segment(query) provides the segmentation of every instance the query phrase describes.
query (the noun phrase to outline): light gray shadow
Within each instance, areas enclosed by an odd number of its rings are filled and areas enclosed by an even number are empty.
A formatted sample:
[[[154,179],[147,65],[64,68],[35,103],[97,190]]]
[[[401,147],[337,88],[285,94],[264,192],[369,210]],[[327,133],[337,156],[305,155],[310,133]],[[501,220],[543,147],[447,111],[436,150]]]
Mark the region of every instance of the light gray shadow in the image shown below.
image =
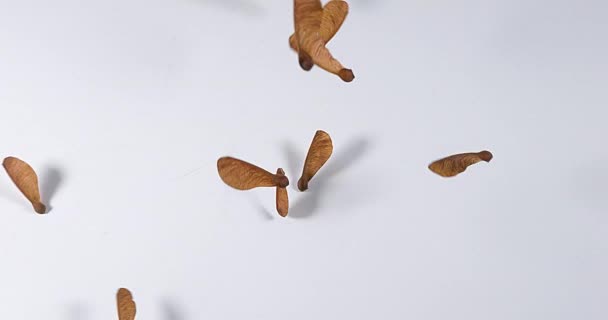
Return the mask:
[[[252,203],[255,207],[257,213],[265,220],[273,220],[274,216],[262,203],[260,199],[256,197],[252,197],[251,201]]]
[[[168,300],[164,300],[161,304],[162,311],[163,315],[163,319],[168,320],[186,320],[186,318],[184,314],[175,304]]]
[[[282,144],[283,152],[285,153],[287,160],[287,170],[286,174],[290,179],[290,189],[295,191],[299,191],[297,187],[297,180],[301,174],[306,155],[305,153],[301,153],[297,151],[295,147],[287,141],[284,141]]]
[[[608,201],[605,196],[608,190],[606,183],[608,180],[608,169],[601,164],[605,164],[608,159],[594,159],[593,163],[588,163],[581,166],[572,172],[572,176],[568,184],[572,188],[571,192],[579,203],[587,208],[592,210],[595,212],[608,212]]]
[[[350,4],[362,7],[369,8],[367,7],[371,8],[379,6],[383,1],[377,0],[348,0],[347,2]]]
[[[370,139],[364,138],[358,138],[349,143],[345,148],[332,155],[324,167],[321,168],[315,177],[310,181],[308,190],[304,191],[305,195],[302,197],[290,208],[289,217],[296,218],[308,218],[314,215],[321,203],[323,195],[329,193],[329,184],[332,179],[352,166],[364,156],[368,153],[371,143]],[[288,153],[289,148],[284,148],[286,153]],[[297,184],[297,179],[294,183]]]
[[[195,1],[221,8],[230,12],[242,14],[249,16],[260,16],[264,14],[265,10],[257,1],[251,0],[195,0]]]
[[[78,303],[73,303],[67,307],[66,315],[65,319],[68,320],[85,320],[89,318],[88,313],[89,315],[89,311],[88,311],[86,306],[82,304]]]
[[[64,175],[63,170],[55,166],[50,165],[44,168],[41,174],[39,179],[40,183],[41,201],[47,206],[47,213],[51,211],[52,209],[51,201],[64,180]]]

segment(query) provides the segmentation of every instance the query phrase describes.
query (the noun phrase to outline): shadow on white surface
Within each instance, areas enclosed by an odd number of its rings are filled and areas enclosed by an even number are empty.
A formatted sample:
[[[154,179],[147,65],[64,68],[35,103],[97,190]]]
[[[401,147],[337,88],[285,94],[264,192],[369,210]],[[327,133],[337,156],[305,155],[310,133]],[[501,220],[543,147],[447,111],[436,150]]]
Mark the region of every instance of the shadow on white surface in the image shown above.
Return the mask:
[[[568,184],[570,185],[573,190],[571,190],[578,202],[594,212],[608,212],[608,201],[605,196],[608,190],[606,183],[608,180],[608,170],[604,165],[608,159],[602,159],[600,158],[591,163],[587,163],[580,166],[571,174],[571,178]]]
[[[329,184],[333,178],[348,169],[368,153],[371,143],[369,139],[363,137],[354,140],[347,145],[345,149],[334,148],[334,153],[327,162],[310,182],[309,189],[304,192],[304,196],[291,206],[289,216],[295,218],[308,218],[314,215],[320,207],[323,195],[333,193],[328,190]],[[297,181],[301,171],[295,171],[298,165],[302,166],[305,157],[301,157],[292,145],[285,143],[283,148],[286,155],[290,171],[295,172],[299,172],[297,176],[294,175],[293,188],[297,190]]]
[[[179,310],[179,308],[172,302],[168,300],[164,300],[161,305],[163,317],[162,319],[167,320],[186,320],[186,317],[185,317],[183,312]]]
[[[52,209],[51,201],[64,180],[65,175],[63,170],[53,165],[49,165],[43,169],[40,178],[40,185],[41,199],[43,203],[47,206],[47,213],[51,211]]]
[[[243,14],[250,16],[260,16],[264,14],[264,8],[258,3],[254,1],[250,0],[194,0],[194,1],[215,6],[220,7],[231,12]]]
[[[286,174],[290,180],[290,184],[289,188],[295,191],[299,192],[297,186],[297,182],[302,172],[306,154],[297,151],[294,145],[289,142],[285,141],[281,146],[286,156],[287,163],[286,170]]]
[[[374,7],[380,5],[381,2],[384,2],[381,0],[346,0],[349,4],[364,7]]]
[[[88,315],[89,313],[86,306],[84,304],[78,303],[73,303],[67,307],[66,316],[65,320],[85,320],[89,319]]]
[[[250,195],[252,205],[254,206],[257,213],[261,216],[263,220],[269,221],[274,219],[274,215],[264,204],[262,199],[253,195]],[[274,204],[274,199],[272,199],[272,200]]]

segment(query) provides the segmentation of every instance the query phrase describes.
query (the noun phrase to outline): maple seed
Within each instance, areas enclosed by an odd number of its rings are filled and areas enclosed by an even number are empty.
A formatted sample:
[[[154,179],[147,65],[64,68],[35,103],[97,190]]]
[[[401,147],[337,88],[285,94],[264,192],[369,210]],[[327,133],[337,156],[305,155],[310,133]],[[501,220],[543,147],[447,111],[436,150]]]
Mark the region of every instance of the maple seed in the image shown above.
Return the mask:
[[[277,211],[282,217],[286,217],[288,213],[289,203],[288,197],[288,193],[286,187],[277,186],[276,189],[276,207]],[[277,171],[277,175],[285,177],[285,173],[281,167]]]
[[[17,187],[30,202],[37,213],[42,214],[46,213],[46,206],[41,201],[37,176],[34,170],[26,162],[14,157],[6,157],[3,162],[3,166],[11,179]]]
[[[305,162],[302,175],[298,182],[298,188],[300,191],[304,191],[308,189],[308,184],[309,182],[330,157],[333,151],[333,145],[329,134],[319,129],[315,134],[309,149]]]
[[[228,185],[239,190],[247,190],[259,187],[273,187],[277,186],[286,187],[289,185],[289,181],[287,177],[273,174],[261,168],[242,160],[230,157],[221,157],[217,162],[218,173],[223,181]]]
[[[134,301],[131,293],[128,289],[120,288],[116,295],[117,304],[117,308],[119,320],[134,320],[136,313],[136,305]]]
[[[492,153],[486,150],[476,153],[466,153],[458,154],[446,157],[433,162],[427,167],[432,171],[437,174],[444,177],[453,177],[465,171],[467,167],[481,161],[490,162],[493,157]]]
[[[331,0],[323,7],[320,0],[294,0],[294,19],[295,33],[289,37],[289,41],[290,47],[298,53],[300,67],[307,71],[311,69],[314,64],[327,71],[337,75],[345,82],[350,82],[355,78],[352,70],[343,67],[339,61],[334,58],[326,47],[326,45],[333,37],[341,27],[348,13],[349,8],[347,2],[340,0]]]
[[[281,216],[286,217],[288,210],[288,199],[286,187],[289,186],[289,181],[281,167],[277,170],[277,174],[273,174],[261,168],[242,160],[230,157],[223,157],[218,160],[217,164],[218,172],[222,180],[228,185],[239,190],[248,190],[259,187],[276,187],[276,204],[277,210]]]

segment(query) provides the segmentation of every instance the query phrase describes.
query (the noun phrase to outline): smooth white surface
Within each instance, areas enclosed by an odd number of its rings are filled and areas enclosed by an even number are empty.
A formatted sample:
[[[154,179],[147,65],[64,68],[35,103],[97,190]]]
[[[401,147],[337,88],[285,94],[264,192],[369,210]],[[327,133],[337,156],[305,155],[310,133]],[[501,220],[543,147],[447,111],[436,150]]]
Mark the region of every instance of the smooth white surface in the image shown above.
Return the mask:
[[[5,174],[0,171],[0,319],[93,320],[116,319],[114,294],[120,286],[131,288],[138,306],[138,319],[188,320],[203,319],[396,319],[469,320],[608,319],[608,279],[607,126],[608,22],[606,1],[446,1],[351,0],[351,15],[330,45],[334,55],[355,72],[356,80],[349,85],[315,67],[309,74],[301,71],[286,41],[292,29],[292,1],[262,0],[55,0],[0,1],[0,156],[19,156],[37,169],[53,209],[47,216],[36,216]],[[238,192],[221,183],[214,162],[222,155],[235,155],[272,171],[283,166],[291,180],[291,217],[282,220],[274,211],[274,189]],[[328,131],[334,139],[334,154],[304,194],[294,190],[306,151],[316,128]],[[480,163],[454,179],[442,179],[426,169],[429,162],[444,155],[488,149],[496,156],[490,164]]]

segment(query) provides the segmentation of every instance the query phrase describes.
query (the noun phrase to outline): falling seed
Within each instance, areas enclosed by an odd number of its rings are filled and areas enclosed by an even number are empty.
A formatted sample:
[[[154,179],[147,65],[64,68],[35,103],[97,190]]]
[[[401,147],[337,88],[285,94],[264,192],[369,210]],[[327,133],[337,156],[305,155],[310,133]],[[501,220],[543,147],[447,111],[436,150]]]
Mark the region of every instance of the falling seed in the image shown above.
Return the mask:
[[[282,217],[286,217],[288,214],[289,204],[287,188],[278,186],[276,188],[276,207],[277,211]],[[277,171],[277,175],[285,177],[285,173],[281,167]]]
[[[46,213],[46,206],[41,202],[37,175],[30,165],[19,159],[14,157],[8,157],[3,160],[3,165],[10,178],[22,193],[31,203],[35,211],[40,214]]]
[[[277,170],[277,174],[273,174],[261,168],[247,162],[231,157],[223,157],[218,160],[217,164],[218,172],[222,180],[228,185],[239,190],[248,190],[259,187],[277,187],[276,200],[277,210],[282,217],[286,216],[288,211],[288,200],[286,188],[289,184],[289,180],[285,175],[282,169]]]
[[[304,191],[308,189],[308,184],[309,182],[330,157],[333,151],[332,141],[329,135],[325,132],[321,130],[318,130],[313,139],[306,158],[303,170],[302,175],[298,182],[298,188],[300,191]]]
[[[428,167],[430,170],[439,175],[445,177],[452,177],[457,175],[465,171],[467,167],[481,161],[489,162],[493,157],[492,153],[488,151],[482,151],[477,153],[465,153],[453,155],[445,158],[440,159],[430,164]]]
[[[117,308],[119,320],[134,320],[136,313],[136,305],[134,301],[131,293],[128,289],[120,288],[116,295],[117,304]]]
[[[295,32],[289,39],[290,47],[298,53],[300,67],[307,71],[311,69],[314,64],[327,71],[337,75],[345,82],[350,82],[354,79],[354,75],[351,69],[344,68],[339,61],[334,58],[326,47],[326,45],[337,32],[342,25],[348,13],[348,5],[345,1],[337,0],[329,1],[323,8],[319,0],[294,0],[294,18]]]
[[[230,157],[222,157],[217,161],[218,172],[222,180],[228,185],[239,190],[248,190],[259,187],[274,187],[276,186],[287,187],[289,184],[288,178],[284,176],[278,176],[245,161]]]

